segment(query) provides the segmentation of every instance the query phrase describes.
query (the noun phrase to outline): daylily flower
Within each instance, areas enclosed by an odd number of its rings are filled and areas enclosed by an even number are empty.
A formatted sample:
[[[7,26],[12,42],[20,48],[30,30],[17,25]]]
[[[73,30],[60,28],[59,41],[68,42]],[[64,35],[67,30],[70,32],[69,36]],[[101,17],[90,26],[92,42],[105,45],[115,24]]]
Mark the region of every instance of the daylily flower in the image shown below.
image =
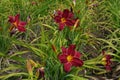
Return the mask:
[[[63,30],[65,26],[69,26],[68,27],[74,26],[75,23],[77,19],[74,18],[74,16],[73,12],[72,12],[67,9],[66,8],[63,12],[59,10],[57,11],[54,17],[55,22],[59,24],[59,30]]]
[[[72,66],[79,67],[83,65],[83,61],[80,59],[79,59],[81,56],[80,52],[76,51],[75,49],[75,45],[71,44],[68,48],[62,47],[62,54],[59,54],[58,57],[61,63],[63,63],[64,67],[64,71],[67,72],[69,72],[70,71]]]
[[[111,63],[111,55],[107,55],[104,50],[103,52],[102,50],[102,53],[104,57],[102,58],[103,64],[106,68],[107,71],[110,71],[111,69],[110,64],[111,66],[112,61]]]
[[[36,74],[36,75],[38,79],[40,78],[44,78],[45,73],[44,68],[45,67],[40,67],[42,68],[38,68]]]
[[[9,16],[9,20],[8,21],[13,25],[10,27],[10,31],[11,31],[15,28],[16,28],[21,32],[25,32],[27,30],[25,28],[26,22],[20,21],[19,19],[20,15],[18,14],[15,16]]]

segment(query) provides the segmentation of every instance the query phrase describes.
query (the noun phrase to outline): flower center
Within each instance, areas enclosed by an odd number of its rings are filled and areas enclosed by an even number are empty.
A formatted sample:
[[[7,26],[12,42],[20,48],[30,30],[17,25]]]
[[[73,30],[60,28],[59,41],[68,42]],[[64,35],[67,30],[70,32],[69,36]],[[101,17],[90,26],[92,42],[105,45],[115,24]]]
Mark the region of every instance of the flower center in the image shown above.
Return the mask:
[[[61,22],[64,23],[66,22],[66,19],[65,18],[61,18]]]
[[[69,55],[67,56],[67,60],[68,62],[72,61],[73,57],[74,56]]]
[[[15,22],[13,23],[16,28],[17,26],[17,22]]]

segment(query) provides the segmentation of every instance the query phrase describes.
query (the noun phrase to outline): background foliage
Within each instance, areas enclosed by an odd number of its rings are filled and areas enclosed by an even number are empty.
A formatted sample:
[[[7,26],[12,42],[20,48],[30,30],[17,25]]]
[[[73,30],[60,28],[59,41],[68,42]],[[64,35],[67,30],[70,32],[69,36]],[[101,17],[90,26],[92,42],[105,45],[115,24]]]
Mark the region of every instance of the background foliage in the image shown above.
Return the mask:
[[[93,80],[98,79],[102,80],[103,79],[111,79],[116,80],[120,79],[120,23],[120,1],[118,0],[76,0],[76,4],[74,5],[72,0],[0,0],[0,56],[0,79],[3,80],[39,80],[87,80],[91,79]],[[65,73],[63,70],[63,66],[59,61],[57,57],[58,55],[61,51],[61,47],[63,46],[67,47],[71,44],[76,44],[76,50],[82,53],[82,60],[84,61],[84,65],[81,67],[76,67],[78,68],[73,67],[71,71],[69,73]],[[57,11],[58,9],[62,10],[67,9],[72,9],[74,13],[76,18],[79,18],[80,22],[80,25],[75,29],[70,30],[67,26],[64,30],[60,31],[58,29],[58,25],[54,22],[53,17],[56,9]],[[27,31],[23,33],[19,32],[14,33],[12,36],[9,30],[10,24],[8,21],[9,16],[18,14],[19,13],[20,14],[20,18],[22,21],[26,21],[27,23],[26,27]],[[112,55],[112,62],[111,66],[112,70],[109,72],[106,71],[104,65],[103,67],[101,59],[103,57],[101,53],[103,49],[104,50],[108,53],[106,54]],[[42,67],[44,67],[45,71],[45,77],[43,78],[39,78],[36,74],[37,70]],[[33,62],[31,62],[29,66],[33,66],[31,71],[26,67],[27,66],[27,59],[29,64],[29,60],[33,60]],[[55,52],[52,48],[52,46],[54,46],[56,50]]]

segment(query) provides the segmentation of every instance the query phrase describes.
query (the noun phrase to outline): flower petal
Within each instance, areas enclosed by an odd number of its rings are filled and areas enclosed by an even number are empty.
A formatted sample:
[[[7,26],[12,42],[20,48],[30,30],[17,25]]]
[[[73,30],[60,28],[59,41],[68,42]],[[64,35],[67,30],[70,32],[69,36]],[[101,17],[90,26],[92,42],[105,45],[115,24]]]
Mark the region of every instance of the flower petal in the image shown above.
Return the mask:
[[[74,57],[76,58],[80,58],[81,54],[79,53],[81,52],[75,51]]]
[[[111,61],[106,61],[106,65],[109,66],[111,65]]]
[[[15,21],[18,25],[19,21],[20,13],[19,15],[18,13],[15,17]]]
[[[73,18],[74,16],[75,15],[71,12],[69,12],[68,18]]]
[[[18,26],[17,29],[21,32],[25,32],[27,30],[22,26]]]
[[[61,21],[61,17],[59,16],[55,16],[54,18],[55,22],[60,23]]]
[[[72,64],[69,62],[67,63],[65,63],[64,66],[64,70],[65,72],[69,72],[71,69]]]
[[[68,52],[66,52],[70,55],[74,56],[75,52],[75,50],[76,46],[72,44],[71,44],[68,49]]]
[[[111,58],[111,56],[109,55],[105,55],[107,60],[110,60]]]
[[[20,21],[19,24],[20,26],[24,26],[28,23],[21,21]]]
[[[59,23],[59,29],[60,31],[64,29],[65,25],[64,23]]]
[[[20,32],[25,32],[26,30],[24,26],[26,25],[26,22],[21,21],[19,22],[17,27]]]
[[[77,66],[75,67],[79,66],[79,67],[83,65],[83,61],[78,58],[73,58],[72,62],[71,62],[73,66]]]
[[[8,22],[13,23],[15,22],[15,17],[13,16],[9,16],[9,18]]]
[[[110,65],[106,65],[105,68],[106,66],[106,70],[110,71],[111,69]]]
[[[67,49],[64,47],[62,47],[62,53],[65,54],[67,53]]]
[[[67,18],[69,14],[69,10],[67,9],[66,8],[63,12],[62,17]]]
[[[65,23],[67,26],[74,26],[75,22],[69,19],[67,19]]]
[[[59,54],[58,57],[61,63],[66,63],[67,61],[67,57],[66,59],[67,55],[63,54]]]
[[[57,14],[58,16],[62,16],[63,12],[59,10],[58,9]]]

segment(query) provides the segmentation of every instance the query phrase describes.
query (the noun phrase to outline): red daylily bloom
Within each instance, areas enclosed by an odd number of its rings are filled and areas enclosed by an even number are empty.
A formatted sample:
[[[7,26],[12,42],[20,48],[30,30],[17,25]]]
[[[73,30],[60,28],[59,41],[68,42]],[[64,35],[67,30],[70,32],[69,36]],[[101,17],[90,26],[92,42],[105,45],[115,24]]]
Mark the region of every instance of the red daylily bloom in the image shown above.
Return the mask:
[[[10,30],[14,30],[12,29],[16,28],[21,32],[25,32],[26,30],[24,26],[26,25],[26,22],[20,21],[19,19],[20,15],[18,14],[15,16],[9,16],[9,20],[8,20],[12,25],[12,27],[10,27]]]
[[[74,15],[73,12],[69,11],[70,10],[66,9],[62,12],[59,10],[57,11],[54,17],[55,22],[59,24],[59,30],[63,30],[65,26],[70,26],[68,27],[74,26],[75,23],[77,19],[74,19]]]
[[[75,45],[73,45],[71,44],[68,48],[62,47],[62,54],[58,55],[58,57],[61,63],[63,63],[65,72],[69,72],[70,71],[72,66],[79,67],[83,65],[83,61],[79,59],[81,55],[80,52],[76,51],[75,49]]]
[[[111,56],[106,54],[105,55],[105,51],[102,51],[103,56],[104,56],[102,60],[104,65],[105,65],[107,71],[110,71],[111,69],[110,64],[111,66],[112,61],[111,63]]]

